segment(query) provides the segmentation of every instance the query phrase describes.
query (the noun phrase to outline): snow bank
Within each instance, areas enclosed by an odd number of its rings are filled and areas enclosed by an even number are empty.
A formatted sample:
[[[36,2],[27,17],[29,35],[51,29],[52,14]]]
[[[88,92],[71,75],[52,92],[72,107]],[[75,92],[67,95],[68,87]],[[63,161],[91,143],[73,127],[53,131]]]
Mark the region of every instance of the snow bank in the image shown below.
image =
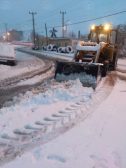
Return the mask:
[[[117,69],[125,70],[126,73],[126,59],[118,59]]]
[[[32,150],[17,158],[9,164],[2,166],[2,168],[28,168],[26,167],[35,168],[41,168],[42,166],[45,168],[77,168],[75,167],[84,168],[126,168],[126,159],[125,161],[126,152],[125,148],[126,142],[126,132],[124,128],[126,127],[125,110],[126,106],[125,101],[125,82],[118,81],[111,94],[94,112],[93,114],[89,116],[86,120],[75,127],[61,136],[44,145],[39,146]],[[120,97],[122,98],[120,103],[117,103]],[[77,89],[77,84],[73,86]],[[79,85],[80,90],[78,91],[82,91]],[[55,109],[58,107],[56,105]],[[72,92],[73,90],[70,91],[74,95]]]
[[[40,54],[44,55],[48,57],[51,57],[54,58],[52,57],[56,58],[68,60],[72,60],[73,56],[74,58],[74,53],[60,53],[53,51],[42,51],[37,53],[42,53]]]
[[[95,110],[93,114],[89,116],[86,120],[75,127],[61,136],[46,144],[45,145],[39,146],[32,150],[19,157],[15,160],[1,168],[29,168],[27,167],[34,168],[40,168],[42,167],[47,168],[51,167],[52,168],[111,168],[126,168],[126,152],[125,148],[126,144],[126,130],[124,129],[126,126],[126,116],[125,111],[126,107],[125,98],[125,88],[126,90],[125,82],[119,81],[118,80],[117,84],[109,97]]]
[[[118,54],[120,58],[122,57],[126,57],[126,46],[124,45],[125,46],[121,46],[118,51]]]
[[[81,83],[82,81],[83,85],[89,87],[87,86],[92,86],[93,87],[94,86],[95,87],[97,82],[96,77],[91,75],[86,74],[85,72],[80,72],[82,73],[74,73],[69,75],[59,74],[57,72],[56,79],[58,81],[65,81],[79,79]]]
[[[42,93],[39,90],[40,94],[36,94],[34,93],[39,91],[35,90],[31,91],[33,92],[28,91],[25,95],[21,94],[17,97],[14,97],[13,102],[9,102],[5,105],[10,105],[10,107],[5,107],[1,109],[0,110],[0,134],[4,134],[5,133],[10,135],[11,133],[13,136],[13,130],[17,128],[19,128],[18,129],[23,127],[27,124],[31,124],[41,119],[41,120],[45,117],[50,117],[53,113],[57,113],[58,111],[67,107],[74,102],[76,102],[81,99],[86,101],[90,100],[93,90],[92,88],[84,88],[78,79],[75,81],[70,81],[66,83],[53,85],[49,88],[48,88],[46,92]]]

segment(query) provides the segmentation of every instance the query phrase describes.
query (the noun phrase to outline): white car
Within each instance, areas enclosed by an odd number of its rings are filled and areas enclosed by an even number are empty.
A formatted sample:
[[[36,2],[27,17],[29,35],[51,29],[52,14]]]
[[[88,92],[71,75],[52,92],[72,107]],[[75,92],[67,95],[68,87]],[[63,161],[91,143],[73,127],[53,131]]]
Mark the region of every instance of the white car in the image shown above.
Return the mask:
[[[10,65],[15,65],[16,63],[16,59],[15,54],[16,56],[15,50],[13,45],[6,43],[0,43],[0,62],[2,62],[6,63]]]

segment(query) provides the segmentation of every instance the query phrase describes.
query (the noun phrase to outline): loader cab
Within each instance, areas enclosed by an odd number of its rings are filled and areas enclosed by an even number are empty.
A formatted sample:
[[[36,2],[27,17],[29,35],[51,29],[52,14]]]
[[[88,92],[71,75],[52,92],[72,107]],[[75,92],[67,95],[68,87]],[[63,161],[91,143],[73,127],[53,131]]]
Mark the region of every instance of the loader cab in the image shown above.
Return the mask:
[[[101,25],[97,26],[93,25],[91,28],[89,36],[89,38],[92,42],[93,41],[97,42],[99,44],[101,42],[105,42],[106,45],[102,48],[101,49],[98,60],[99,63],[103,63],[104,67],[105,67],[105,71],[106,71],[108,70],[106,69],[113,70],[115,70],[117,63],[117,35],[118,33],[116,29],[112,29],[112,28],[111,24],[104,24],[106,25]],[[107,69],[106,68],[107,66]],[[106,75],[106,72],[105,73]]]
[[[117,40],[117,31],[116,29],[112,29],[112,25],[110,24],[104,24],[106,25],[101,25],[97,26],[93,25],[91,26],[90,33],[88,37],[89,40],[93,42],[97,42],[99,44],[101,42],[103,42],[115,45]]]
[[[105,25],[101,25],[97,26],[93,25],[91,27],[89,36],[89,40],[99,43],[101,42],[105,42],[109,43],[110,41],[111,26],[112,25],[107,24]]]

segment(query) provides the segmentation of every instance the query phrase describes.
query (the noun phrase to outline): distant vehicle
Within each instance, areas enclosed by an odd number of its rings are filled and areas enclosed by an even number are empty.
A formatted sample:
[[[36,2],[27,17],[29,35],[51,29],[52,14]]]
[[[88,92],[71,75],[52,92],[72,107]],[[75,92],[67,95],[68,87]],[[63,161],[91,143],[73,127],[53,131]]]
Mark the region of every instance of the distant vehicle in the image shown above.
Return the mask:
[[[16,64],[16,53],[13,45],[6,43],[0,43],[0,61],[1,63],[5,63],[13,66],[14,65]]]

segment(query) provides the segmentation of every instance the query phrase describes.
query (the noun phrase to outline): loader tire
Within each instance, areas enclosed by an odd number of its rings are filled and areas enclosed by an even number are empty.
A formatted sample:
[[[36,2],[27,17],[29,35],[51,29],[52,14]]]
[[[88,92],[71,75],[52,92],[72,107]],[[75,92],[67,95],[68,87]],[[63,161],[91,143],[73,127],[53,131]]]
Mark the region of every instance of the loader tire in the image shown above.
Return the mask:
[[[104,77],[107,75],[108,69],[108,65],[104,65],[101,70],[101,76]]]
[[[65,65],[63,68],[63,74],[68,75],[72,73],[73,71],[73,70],[72,66],[68,65]]]
[[[8,62],[7,60],[7,64],[11,66],[15,66],[16,65],[16,61],[15,60],[13,61],[9,60]]]

